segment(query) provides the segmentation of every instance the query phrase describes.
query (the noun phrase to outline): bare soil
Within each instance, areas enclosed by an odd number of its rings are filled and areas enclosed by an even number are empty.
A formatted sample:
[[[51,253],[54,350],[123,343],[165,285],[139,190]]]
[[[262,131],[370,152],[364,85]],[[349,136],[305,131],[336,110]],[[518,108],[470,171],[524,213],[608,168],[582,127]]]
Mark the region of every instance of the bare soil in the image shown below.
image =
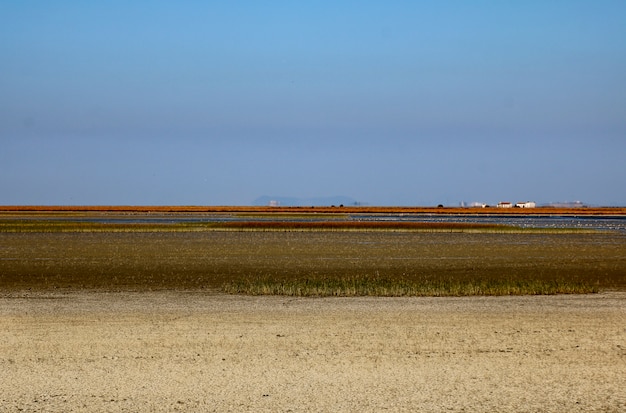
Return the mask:
[[[176,411],[261,412],[336,412],[340,411],[449,412],[626,412],[626,292],[612,292],[590,295],[444,298],[327,298],[245,297],[198,291],[118,292],[5,291],[0,298],[0,411],[47,412],[51,411],[164,412]]]

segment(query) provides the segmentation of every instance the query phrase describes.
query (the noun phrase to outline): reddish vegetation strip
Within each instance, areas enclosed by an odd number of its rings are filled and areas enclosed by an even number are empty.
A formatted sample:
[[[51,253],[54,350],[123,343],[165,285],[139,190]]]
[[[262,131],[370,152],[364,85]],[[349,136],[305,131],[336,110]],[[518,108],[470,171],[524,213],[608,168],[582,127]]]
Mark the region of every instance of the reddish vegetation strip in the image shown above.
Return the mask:
[[[0,205],[0,212],[113,212],[136,213],[233,213],[315,213],[390,214],[473,214],[482,215],[486,214],[521,215],[626,215],[626,207],[561,208],[548,207],[528,208],[474,208],[400,207],[371,207],[367,206],[351,207],[267,207],[245,206],[4,206]]]

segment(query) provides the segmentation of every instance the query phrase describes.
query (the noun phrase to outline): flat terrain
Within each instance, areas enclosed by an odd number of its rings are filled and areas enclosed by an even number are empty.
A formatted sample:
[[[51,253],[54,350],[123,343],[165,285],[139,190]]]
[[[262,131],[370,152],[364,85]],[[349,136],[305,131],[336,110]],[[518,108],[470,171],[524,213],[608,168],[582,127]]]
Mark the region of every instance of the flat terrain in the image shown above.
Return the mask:
[[[325,298],[247,297],[197,292],[75,292],[67,293],[14,291],[0,296],[0,410],[10,412],[90,411],[125,412],[211,411],[224,412],[292,412],[383,411],[406,412],[622,412],[626,410],[626,293],[616,292],[587,295],[437,298]]]
[[[154,412],[189,411],[243,412],[335,412],[339,411],[450,412],[626,412],[626,234],[623,230],[517,229],[476,225],[404,223],[391,227],[353,221],[339,208],[301,210],[231,209],[206,212],[200,206],[175,209],[142,207],[0,208],[0,411],[49,412],[53,411]],[[229,295],[220,292],[224,284],[254,278],[281,280],[378,276],[421,283],[436,281],[495,281],[512,284],[532,280],[592,284],[600,294],[450,297],[351,297],[307,298]],[[604,209],[596,215],[623,217],[625,211]],[[422,213],[397,209],[367,213]]]
[[[563,279],[589,282],[603,289],[626,289],[626,234],[618,232],[571,234],[495,233],[325,232],[208,232],[55,233],[0,233],[0,289],[93,289],[116,290],[193,289],[218,289],[225,283],[252,277],[272,277],[276,279],[330,277],[373,276],[415,280],[437,280]]]

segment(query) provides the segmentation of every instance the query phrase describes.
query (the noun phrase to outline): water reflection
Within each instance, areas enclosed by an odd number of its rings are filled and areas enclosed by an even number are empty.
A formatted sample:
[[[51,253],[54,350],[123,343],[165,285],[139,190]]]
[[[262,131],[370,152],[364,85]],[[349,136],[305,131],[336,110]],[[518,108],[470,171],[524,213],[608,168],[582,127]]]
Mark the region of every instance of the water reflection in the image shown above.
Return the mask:
[[[467,215],[391,214],[383,214],[307,215],[270,214],[250,216],[231,214],[169,215],[99,216],[64,217],[59,219],[66,221],[114,224],[162,224],[232,222],[267,221],[292,222],[341,221],[392,222],[458,223],[497,224],[514,226],[522,228],[575,228],[599,230],[620,231],[626,232],[626,216],[576,216],[530,215],[526,216],[512,215]],[[57,218],[46,218],[52,220]]]
[[[429,222],[443,223],[450,222],[490,224],[498,224],[509,225],[524,228],[577,228],[601,230],[615,230],[626,231],[626,217],[604,216],[517,216],[487,215],[419,215],[404,214],[405,215],[364,215],[353,218],[361,220],[382,221]]]

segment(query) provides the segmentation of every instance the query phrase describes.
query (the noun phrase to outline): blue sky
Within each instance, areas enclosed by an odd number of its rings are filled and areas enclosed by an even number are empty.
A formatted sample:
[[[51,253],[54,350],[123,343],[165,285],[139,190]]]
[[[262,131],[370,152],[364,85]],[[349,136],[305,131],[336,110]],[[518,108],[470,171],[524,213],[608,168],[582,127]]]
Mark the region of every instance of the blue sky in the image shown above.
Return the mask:
[[[341,194],[371,205],[426,205],[531,200],[541,203],[578,200],[595,205],[626,205],[626,1],[388,1],[302,2],[100,1],[0,1],[0,204],[250,205],[261,195],[309,198]]]

